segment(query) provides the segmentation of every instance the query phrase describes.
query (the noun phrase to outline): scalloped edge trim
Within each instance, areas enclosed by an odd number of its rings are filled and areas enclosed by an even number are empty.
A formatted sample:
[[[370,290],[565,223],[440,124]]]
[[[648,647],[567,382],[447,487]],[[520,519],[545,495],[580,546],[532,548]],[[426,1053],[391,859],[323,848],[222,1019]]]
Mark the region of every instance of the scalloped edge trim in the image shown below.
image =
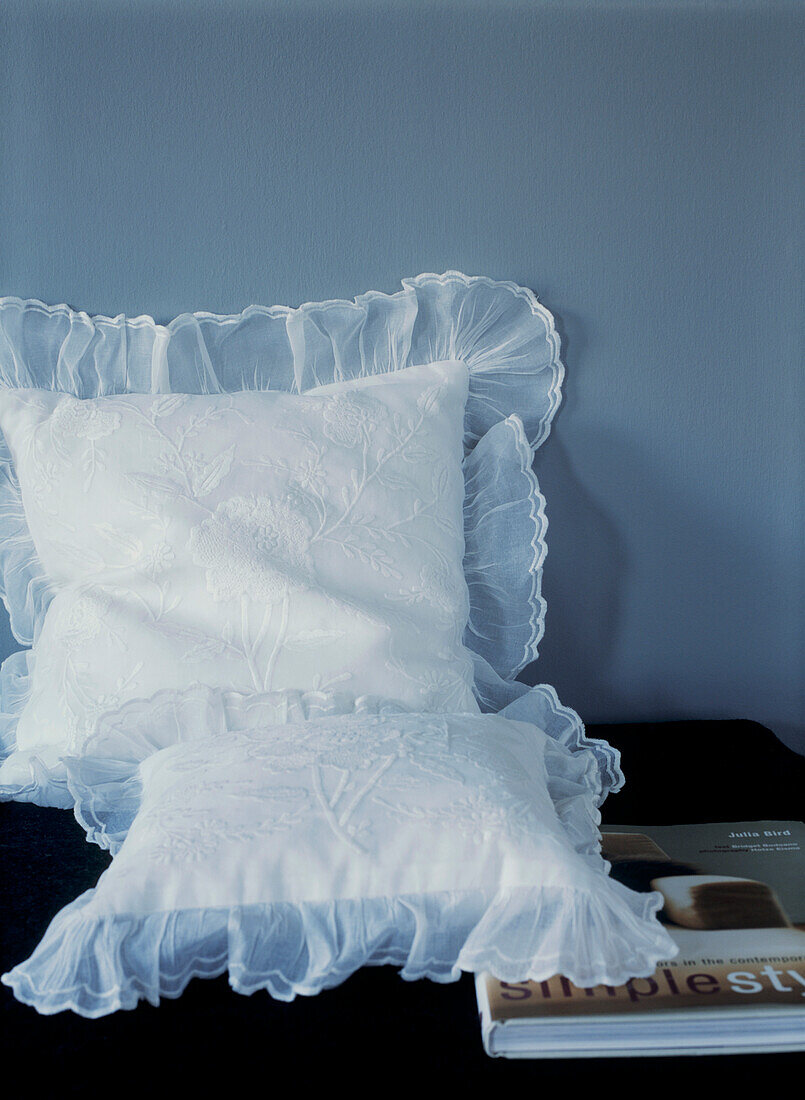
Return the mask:
[[[519,559],[527,556],[530,547],[530,560],[524,570],[525,576],[530,578],[530,590],[524,601],[517,599],[517,605],[525,603],[529,610],[528,620],[517,632],[518,636],[528,634],[521,644],[521,655],[511,667],[495,671],[503,680],[513,681],[523,669],[538,658],[538,647],[544,635],[547,602],[542,595],[542,571],[548,550],[546,535],[549,526],[546,510],[546,502],[533,467],[533,455],[521,416],[513,413],[491,428],[489,432],[505,429],[511,434],[517,469],[525,488],[512,498],[511,504],[527,502],[529,511],[528,519],[534,532],[518,554]],[[482,641],[483,621],[476,626],[473,615],[472,594],[475,578],[484,576],[483,571],[467,567],[465,555],[464,573],[471,593],[471,611],[465,631]],[[474,526],[466,521],[468,501],[472,512],[475,507],[472,495],[465,493],[464,505],[465,517],[465,543],[468,530],[473,532],[472,545],[480,544]],[[465,646],[476,656],[482,657],[472,645],[465,642]],[[465,457],[465,465],[477,451]],[[485,436],[480,439],[478,446],[482,446]],[[473,471],[472,480],[479,475]]]
[[[256,314],[274,317],[283,317],[309,311],[335,307],[360,309],[365,302],[380,300],[392,301],[404,298],[408,290],[429,283],[444,285],[450,282],[457,282],[467,287],[477,283],[493,288],[502,288],[528,303],[531,311],[545,323],[547,338],[554,348],[556,362],[564,369],[559,360],[560,343],[553,316],[540,302],[532,290],[509,280],[497,280],[485,275],[467,275],[455,269],[448,269],[442,273],[426,272],[400,279],[403,289],[390,293],[372,290],[356,295],[351,299],[325,299],[318,301],[308,300],[297,306],[251,304],[239,312],[223,314],[206,311],[183,311],[164,324],[157,322],[150,314],[140,314],[132,317],[122,312],[116,315],[93,314],[73,308],[65,302],[49,305],[38,298],[22,298],[12,295],[0,296],[0,310],[10,306],[22,309],[33,308],[46,314],[65,314],[96,325],[150,327],[159,332],[174,332],[184,324],[205,320],[225,324],[234,324]]]
[[[41,745],[29,750],[18,750],[16,740],[17,722],[29,699],[31,675],[29,662],[33,655],[31,648],[12,652],[0,665],[0,765],[14,755],[24,758],[29,781],[10,784],[0,784],[0,801],[32,802],[39,805],[68,809],[74,805],[65,780],[61,780],[54,769],[40,756],[40,752],[51,748],[58,752],[58,746]],[[22,758],[15,763],[22,765]]]
[[[533,467],[535,449],[529,443],[522,420],[518,415],[511,415],[503,422],[512,428],[521,462],[521,471],[529,487],[528,497],[530,508],[530,519],[534,526],[534,534],[531,540],[532,558],[529,568],[531,579],[531,590],[528,598],[532,609],[529,622],[531,634],[524,646],[523,656],[519,664],[503,679],[514,680],[524,668],[538,658],[538,647],[544,635],[547,610],[547,602],[542,595],[542,572],[548,551],[547,532],[549,525],[546,510],[547,505]]]
[[[554,687],[548,684],[528,685],[518,680],[511,681],[502,679],[485,659],[474,654],[474,688],[477,700],[483,713],[493,713],[537,726],[553,740],[571,749],[590,749],[596,758],[600,780],[599,805],[603,804],[609,793],[615,793],[623,787],[625,780],[620,764],[621,752],[605,740],[587,737],[584,723],[574,709],[561,703]],[[545,710],[555,720],[557,728],[549,728],[545,721]],[[532,706],[532,700],[541,700],[541,705]]]
[[[32,309],[48,315],[64,315],[98,327],[120,327],[149,328],[164,338],[169,337],[187,325],[197,325],[201,322],[212,322],[222,326],[237,324],[253,316],[286,319],[316,311],[338,308],[361,311],[367,303],[381,301],[392,302],[404,300],[409,293],[430,284],[445,286],[454,282],[466,288],[477,285],[504,290],[527,305],[532,315],[539,318],[545,328],[545,340],[551,351],[548,367],[553,375],[547,391],[547,410],[541,421],[541,428],[530,445],[534,453],[549,436],[553,420],[561,403],[565,369],[560,357],[561,345],[553,314],[539,301],[534,291],[510,280],[497,280],[485,275],[469,276],[453,268],[442,273],[428,272],[401,279],[402,289],[391,293],[371,290],[347,299],[326,299],[319,301],[307,301],[296,307],[280,305],[265,306],[253,303],[237,313],[223,314],[206,311],[182,312],[163,325],[159,323],[150,315],[144,313],[131,318],[123,312],[113,316],[77,310],[65,303],[49,305],[36,298],[25,299],[12,295],[0,296],[0,314],[5,308]]]
[[[589,750],[595,755],[601,774],[601,787],[598,805],[602,804],[608,794],[617,793],[625,785],[625,778],[621,766],[621,751],[605,740],[588,737],[583,721],[574,709],[561,703],[554,687],[549,684],[540,684],[526,689],[520,697],[497,712],[504,717],[511,717],[515,720],[528,722],[528,718],[519,718],[515,715],[510,716],[505,713],[509,708],[531,693],[538,693],[547,699],[550,708],[556,717],[564,720],[567,724],[561,735],[552,738],[573,752]]]
[[[615,963],[600,958],[587,970],[575,969],[572,945],[565,945],[546,953],[535,952],[528,960],[507,958],[493,943],[485,949],[467,947],[491,909],[520,893],[539,894],[552,893],[574,897],[576,915],[581,906],[587,914],[602,907],[601,899],[582,887],[542,886],[537,888],[517,887],[498,891],[470,890],[376,898],[335,900],[402,905],[411,911],[417,934],[424,916],[416,906],[444,895],[449,901],[487,894],[486,907],[455,956],[444,959],[433,954],[409,966],[410,957],[419,937],[415,935],[409,947],[393,946],[378,949],[362,959],[342,960],[323,973],[293,979],[274,966],[252,971],[233,959],[231,919],[251,910],[272,909],[272,904],[156,911],[128,921],[139,924],[171,914],[189,918],[197,927],[199,914],[221,913],[217,938],[226,940],[226,947],[203,954],[201,949],[186,966],[169,973],[159,970],[156,985],[149,988],[140,974],[124,975],[119,962],[118,982],[86,996],[87,986],[78,982],[55,991],[37,987],[26,969],[48,938],[55,925],[79,923],[82,910],[93,901],[95,889],[87,891],[58,913],[30,958],[2,975],[0,982],[12,990],[15,998],[47,1016],[69,1009],[90,1020],[121,1010],[134,1010],[142,1000],[156,1007],[162,999],[178,999],[193,978],[216,978],[228,972],[230,989],[244,996],[265,990],[273,999],[287,1003],[299,996],[312,996],[339,985],[364,966],[395,965],[402,968],[399,975],[405,981],[429,979],[442,984],[454,983],[465,973],[489,971],[506,982],[543,981],[562,971],[578,987],[618,986],[631,979],[651,976],[658,962],[676,956],[678,948],[655,916],[664,899],[657,893],[639,894],[622,887],[606,900],[613,909],[624,905],[628,923],[639,925],[644,941],[639,948],[632,946],[633,963],[622,957]],[[123,915],[89,918],[93,926],[127,921]],[[306,903],[279,903],[292,908],[305,909]],[[604,876],[613,888],[621,885]],[[74,927],[72,939],[81,932]],[[593,927],[602,920],[589,920]]]

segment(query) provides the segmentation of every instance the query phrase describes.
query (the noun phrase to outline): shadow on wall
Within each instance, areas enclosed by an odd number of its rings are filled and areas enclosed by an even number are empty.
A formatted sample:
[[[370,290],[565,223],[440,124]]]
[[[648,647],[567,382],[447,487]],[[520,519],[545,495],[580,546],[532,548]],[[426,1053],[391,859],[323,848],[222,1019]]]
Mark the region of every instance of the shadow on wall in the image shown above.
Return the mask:
[[[793,572],[795,563],[777,558],[799,551],[773,544],[773,537],[760,538],[749,511],[732,509],[716,481],[690,482],[690,453],[658,439],[656,449],[632,432],[616,432],[579,415],[573,384],[583,373],[585,342],[579,319],[556,322],[568,375],[559,421],[568,426],[537,452],[534,466],[547,502],[548,549],[542,590],[547,602],[546,628],[538,659],[519,676],[527,683],[552,682],[563,702],[577,709],[587,722],[749,718],[768,726],[789,746],[804,753],[799,683],[797,618],[776,578]],[[781,635],[788,642],[779,661]],[[579,420],[587,425],[572,438]]]
[[[769,727],[786,745],[805,755],[801,672],[795,613],[776,578],[794,570],[793,562],[770,563],[772,551],[745,517],[710,506],[713,488],[677,482],[654,454],[602,430],[586,432],[585,453],[601,456],[601,465],[618,483],[611,489],[616,522],[586,487],[566,447],[554,436],[534,464],[547,502],[548,544],[543,590],[547,603],[546,628],[538,659],[520,675],[527,683],[553,683],[562,701],[576,709],[587,722],[643,722],[669,720],[747,718]],[[583,464],[605,493],[609,478],[588,461]],[[780,635],[789,639],[781,662]]]
[[[543,595],[547,602],[546,631],[540,646],[540,658],[525,669],[520,678],[530,684],[545,682],[555,685],[560,698],[589,717],[627,714],[628,707],[615,688],[612,672],[616,642],[619,636],[621,592],[627,572],[626,549],[615,525],[576,476],[568,451],[555,430],[546,445],[537,451],[534,468],[546,499],[548,552],[543,580]],[[558,420],[571,417],[577,404],[573,380],[584,361],[588,342],[582,319],[565,311],[561,317],[554,313],[563,361],[568,368]]]
[[[548,553],[543,581],[543,595],[547,602],[546,631],[540,646],[540,658],[526,669],[519,678],[531,684],[545,681],[555,686],[561,700],[579,710],[587,720],[615,720],[629,711],[628,701],[621,697],[615,686],[614,665],[616,648],[621,629],[621,595],[628,569],[625,546],[615,526],[575,474],[567,450],[555,435],[546,448],[537,454],[535,469],[545,496],[548,519]]]

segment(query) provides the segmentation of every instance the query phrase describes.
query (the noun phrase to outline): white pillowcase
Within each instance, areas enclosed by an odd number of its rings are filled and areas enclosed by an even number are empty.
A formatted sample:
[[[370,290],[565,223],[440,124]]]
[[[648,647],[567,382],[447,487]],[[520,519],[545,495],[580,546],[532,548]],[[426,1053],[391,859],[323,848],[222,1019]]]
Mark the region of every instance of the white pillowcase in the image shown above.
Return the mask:
[[[326,689],[338,683],[356,694],[373,693],[418,709],[478,711],[472,692],[472,661],[461,640],[470,607],[463,572],[463,434],[469,372],[462,362],[444,362],[322,387],[303,395],[254,391],[217,395],[121,395],[84,400],[42,389],[0,392],[0,425],[11,450],[36,551],[55,591],[34,650],[31,694],[18,723],[16,749],[0,769],[0,783],[10,787],[41,786],[43,771],[58,781],[63,753],[77,753],[99,715],[133,698],[200,683],[241,691]]]
[[[611,879],[598,850],[597,815],[598,765],[591,751],[570,752],[535,727],[496,716],[389,713],[389,708],[334,697],[309,709],[298,695],[291,699],[289,725],[266,723],[278,709],[278,698],[244,700],[194,688],[183,695],[169,692],[102,720],[82,760],[69,764],[78,813],[96,840],[103,831],[118,853],[98,884],[57,916],[31,958],[3,978],[18,998],[48,1014],[67,1008],[91,1017],[180,994],[190,978],[228,972],[233,989],[246,994],[262,988],[284,1001],[338,984],[363,964],[394,963],[405,977],[454,981],[462,970],[487,970],[507,981],[542,980],[560,971],[578,985],[613,984],[652,972],[658,959],[674,954],[674,945],[654,916],[660,896],[635,894]]]
[[[425,363],[461,360],[470,372],[465,418],[464,571],[470,594],[470,613],[463,637],[475,663],[474,694],[482,709],[511,694],[514,675],[535,657],[544,626],[545,605],[540,593],[546,524],[542,500],[531,469],[533,450],[545,440],[560,399],[563,371],[553,319],[528,288],[452,271],[403,280],[403,289],[391,295],[371,291],[351,301],[309,302],[297,308],[252,306],[235,315],[184,314],[161,326],[148,317],[103,317],[31,299],[0,297],[0,389],[41,389],[85,399],[126,394],[221,394],[248,390],[305,393],[330,383],[373,379]],[[13,456],[0,432],[0,590],[15,638],[27,646],[38,638],[56,588],[34,545]],[[0,759],[17,750],[17,722],[31,695],[35,654],[20,650],[0,666]],[[0,796],[64,806],[67,798],[62,779],[43,758],[14,756],[14,773],[0,779]],[[536,706],[547,699],[533,699],[536,721],[551,721],[551,707]]]

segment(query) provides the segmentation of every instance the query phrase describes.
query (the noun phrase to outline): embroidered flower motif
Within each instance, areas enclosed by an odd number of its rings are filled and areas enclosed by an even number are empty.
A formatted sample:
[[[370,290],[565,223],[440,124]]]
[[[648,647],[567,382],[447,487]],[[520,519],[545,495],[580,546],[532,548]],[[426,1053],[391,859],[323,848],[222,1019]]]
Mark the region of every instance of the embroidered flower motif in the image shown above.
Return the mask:
[[[502,834],[516,838],[528,836],[530,817],[528,804],[508,794],[502,789],[497,791],[491,787],[477,789],[469,795],[450,804],[448,810],[451,827],[458,829],[480,841],[489,835]]]
[[[100,406],[96,401],[79,399],[66,395],[55,408],[50,420],[51,428],[55,435],[65,438],[76,437],[94,442],[111,434],[120,427],[121,420],[120,413]]]
[[[58,465],[50,461],[37,461],[34,455],[34,460],[31,464],[30,495],[37,508],[52,516],[58,515],[60,498],[57,492],[60,476],[63,471]]]
[[[80,754],[87,739],[92,733],[99,718],[108,713],[119,709],[124,701],[124,694],[120,692],[108,692],[84,701],[80,712],[67,711],[64,716],[64,720],[67,733],[67,745],[70,753]]]
[[[356,728],[354,724],[334,724],[330,722],[318,722],[312,731],[298,730],[293,737],[267,738],[262,730],[244,738],[250,742],[249,755],[274,772],[291,771],[317,766],[338,768],[352,772],[369,768],[381,758],[398,756],[403,750],[399,731],[395,729],[380,729],[372,739],[365,728]]]
[[[365,769],[370,767],[380,759],[389,756],[396,756],[400,753],[399,732],[395,730],[389,730],[372,740],[368,740],[364,731],[353,728],[343,728],[331,730],[326,742],[322,745],[318,755],[318,763],[326,767],[334,767],[350,771]]]
[[[424,415],[434,415],[440,411],[441,405],[441,398],[446,388],[444,383],[439,383],[430,386],[421,392],[417,399],[417,406],[420,412]]]
[[[318,455],[306,455],[299,463],[293,471],[293,483],[301,489],[321,495],[326,491],[327,480]]]
[[[357,394],[338,394],[326,399],[323,407],[324,433],[330,440],[348,448],[356,447],[361,441],[365,430],[378,424],[386,414],[385,406],[378,402]]]
[[[189,399],[189,395],[177,394],[168,394],[153,401],[150,408],[151,416],[155,419],[169,416],[180,410],[185,405]]]
[[[108,599],[105,595],[84,593],[79,595],[62,610],[56,622],[56,630],[59,640],[71,651],[96,637],[104,627],[104,617],[108,608]]]
[[[265,739],[261,737],[253,739],[247,738],[251,742],[249,754],[252,759],[259,760],[269,772],[285,772],[301,770],[316,764],[316,752],[310,746],[291,739]]]
[[[236,448],[234,444],[226,450],[217,454],[210,460],[203,455],[194,454],[190,455],[186,454],[183,459],[183,466],[186,478],[189,482],[193,495],[199,498],[207,495],[217,488],[230,471],[234,458]]]
[[[463,681],[460,676],[446,671],[428,670],[417,679],[420,685],[420,695],[423,700],[424,709],[432,709],[442,704],[464,686]]]
[[[421,567],[419,577],[421,598],[452,619],[460,612],[462,604],[461,593],[450,570],[441,562],[428,562]]]
[[[175,559],[175,553],[173,549],[166,541],[156,545],[140,559],[140,569],[153,579],[169,570]]]
[[[454,620],[460,616],[464,607],[465,596],[448,567],[441,561],[424,563],[420,568],[418,582],[409,589],[400,590],[397,596],[388,593],[386,598],[409,604],[428,604],[443,619]]]
[[[292,589],[308,584],[311,566],[309,550],[312,530],[306,518],[290,501],[253,496],[231,498],[219,504],[214,514],[192,530],[189,541],[194,563],[206,569],[208,589],[215,600],[224,601],[246,595],[271,602],[281,599]]]

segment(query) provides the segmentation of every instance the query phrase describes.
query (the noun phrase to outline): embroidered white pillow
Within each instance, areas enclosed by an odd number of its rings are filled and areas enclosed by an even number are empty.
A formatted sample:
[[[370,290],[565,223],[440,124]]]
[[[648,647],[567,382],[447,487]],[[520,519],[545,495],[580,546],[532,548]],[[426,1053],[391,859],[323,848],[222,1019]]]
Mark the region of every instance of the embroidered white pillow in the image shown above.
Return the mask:
[[[463,427],[466,451],[506,417],[519,416],[519,464],[530,470],[532,452],[545,441],[560,400],[563,371],[553,318],[529,289],[511,283],[450,271],[403,280],[403,289],[391,295],[371,291],[350,301],[308,302],[297,308],[252,305],[237,315],[183,314],[160,326],[151,317],[93,316],[64,305],[48,306],[38,300],[0,297],[0,388],[46,389],[86,398],[128,393],[219,393],[266,389],[300,393],[325,384],[392,373],[423,363],[456,360],[466,363],[471,377]],[[521,540],[499,537],[493,522],[487,525],[484,564],[491,567],[490,577],[471,588],[471,620],[467,644],[486,658],[501,677],[510,678],[534,655],[544,611],[528,572],[534,570],[533,529]],[[34,549],[9,450],[0,435],[0,595],[8,608],[13,635],[26,646],[38,635],[52,591]],[[476,473],[489,462],[495,479],[499,445],[508,451],[514,441],[500,432],[486,438],[485,458],[473,458]],[[8,694],[23,662],[21,657],[0,673],[0,691]],[[514,468],[507,478],[507,492],[521,477]]]
[[[389,963],[402,967],[402,977],[455,981],[462,971],[488,970],[506,981],[542,980],[560,971],[579,985],[613,984],[654,971],[657,960],[674,954],[674,945],[654,916],[660,896],[635,894],[610,878],[598,850],[595,803],[600,775],[592,751],[571,753],[535,727],[496,716],[353,712],[283,725],[243,723],[243,710],[194,688],[190,707],[136,704],[134,721],[103,721],[70,779],[80,816],[127,834],[99,884],[57,915],[32,957],[3,978],[18,998],[48,1014],[68,1008],[91,1017],[180,994],[191,977],[229,973],[230,985],[243,994],[264,988],[282,1001],[337,985],[361,965]]]
[[[61,754],[77,751],[100,713],[163,688],[203,683],[237,690],[324,689],[339,683],[356,694],[374,693],[420,709],[478,711],[472,692],[472,662],[461,641],[470,608],[464,574],[462,442],[468,375],[465,364],[450,361],[323,387],[303,395],[252,391],[221,395],[125,395],[85,400],[47,390],[10,390],[0,393],[0,425],[12,453],[34,545],[55,591],[33,653],[32,690],[18,723],[16,749],[0,770],[3,785],[41,786],[43,770],[59,781]]]

